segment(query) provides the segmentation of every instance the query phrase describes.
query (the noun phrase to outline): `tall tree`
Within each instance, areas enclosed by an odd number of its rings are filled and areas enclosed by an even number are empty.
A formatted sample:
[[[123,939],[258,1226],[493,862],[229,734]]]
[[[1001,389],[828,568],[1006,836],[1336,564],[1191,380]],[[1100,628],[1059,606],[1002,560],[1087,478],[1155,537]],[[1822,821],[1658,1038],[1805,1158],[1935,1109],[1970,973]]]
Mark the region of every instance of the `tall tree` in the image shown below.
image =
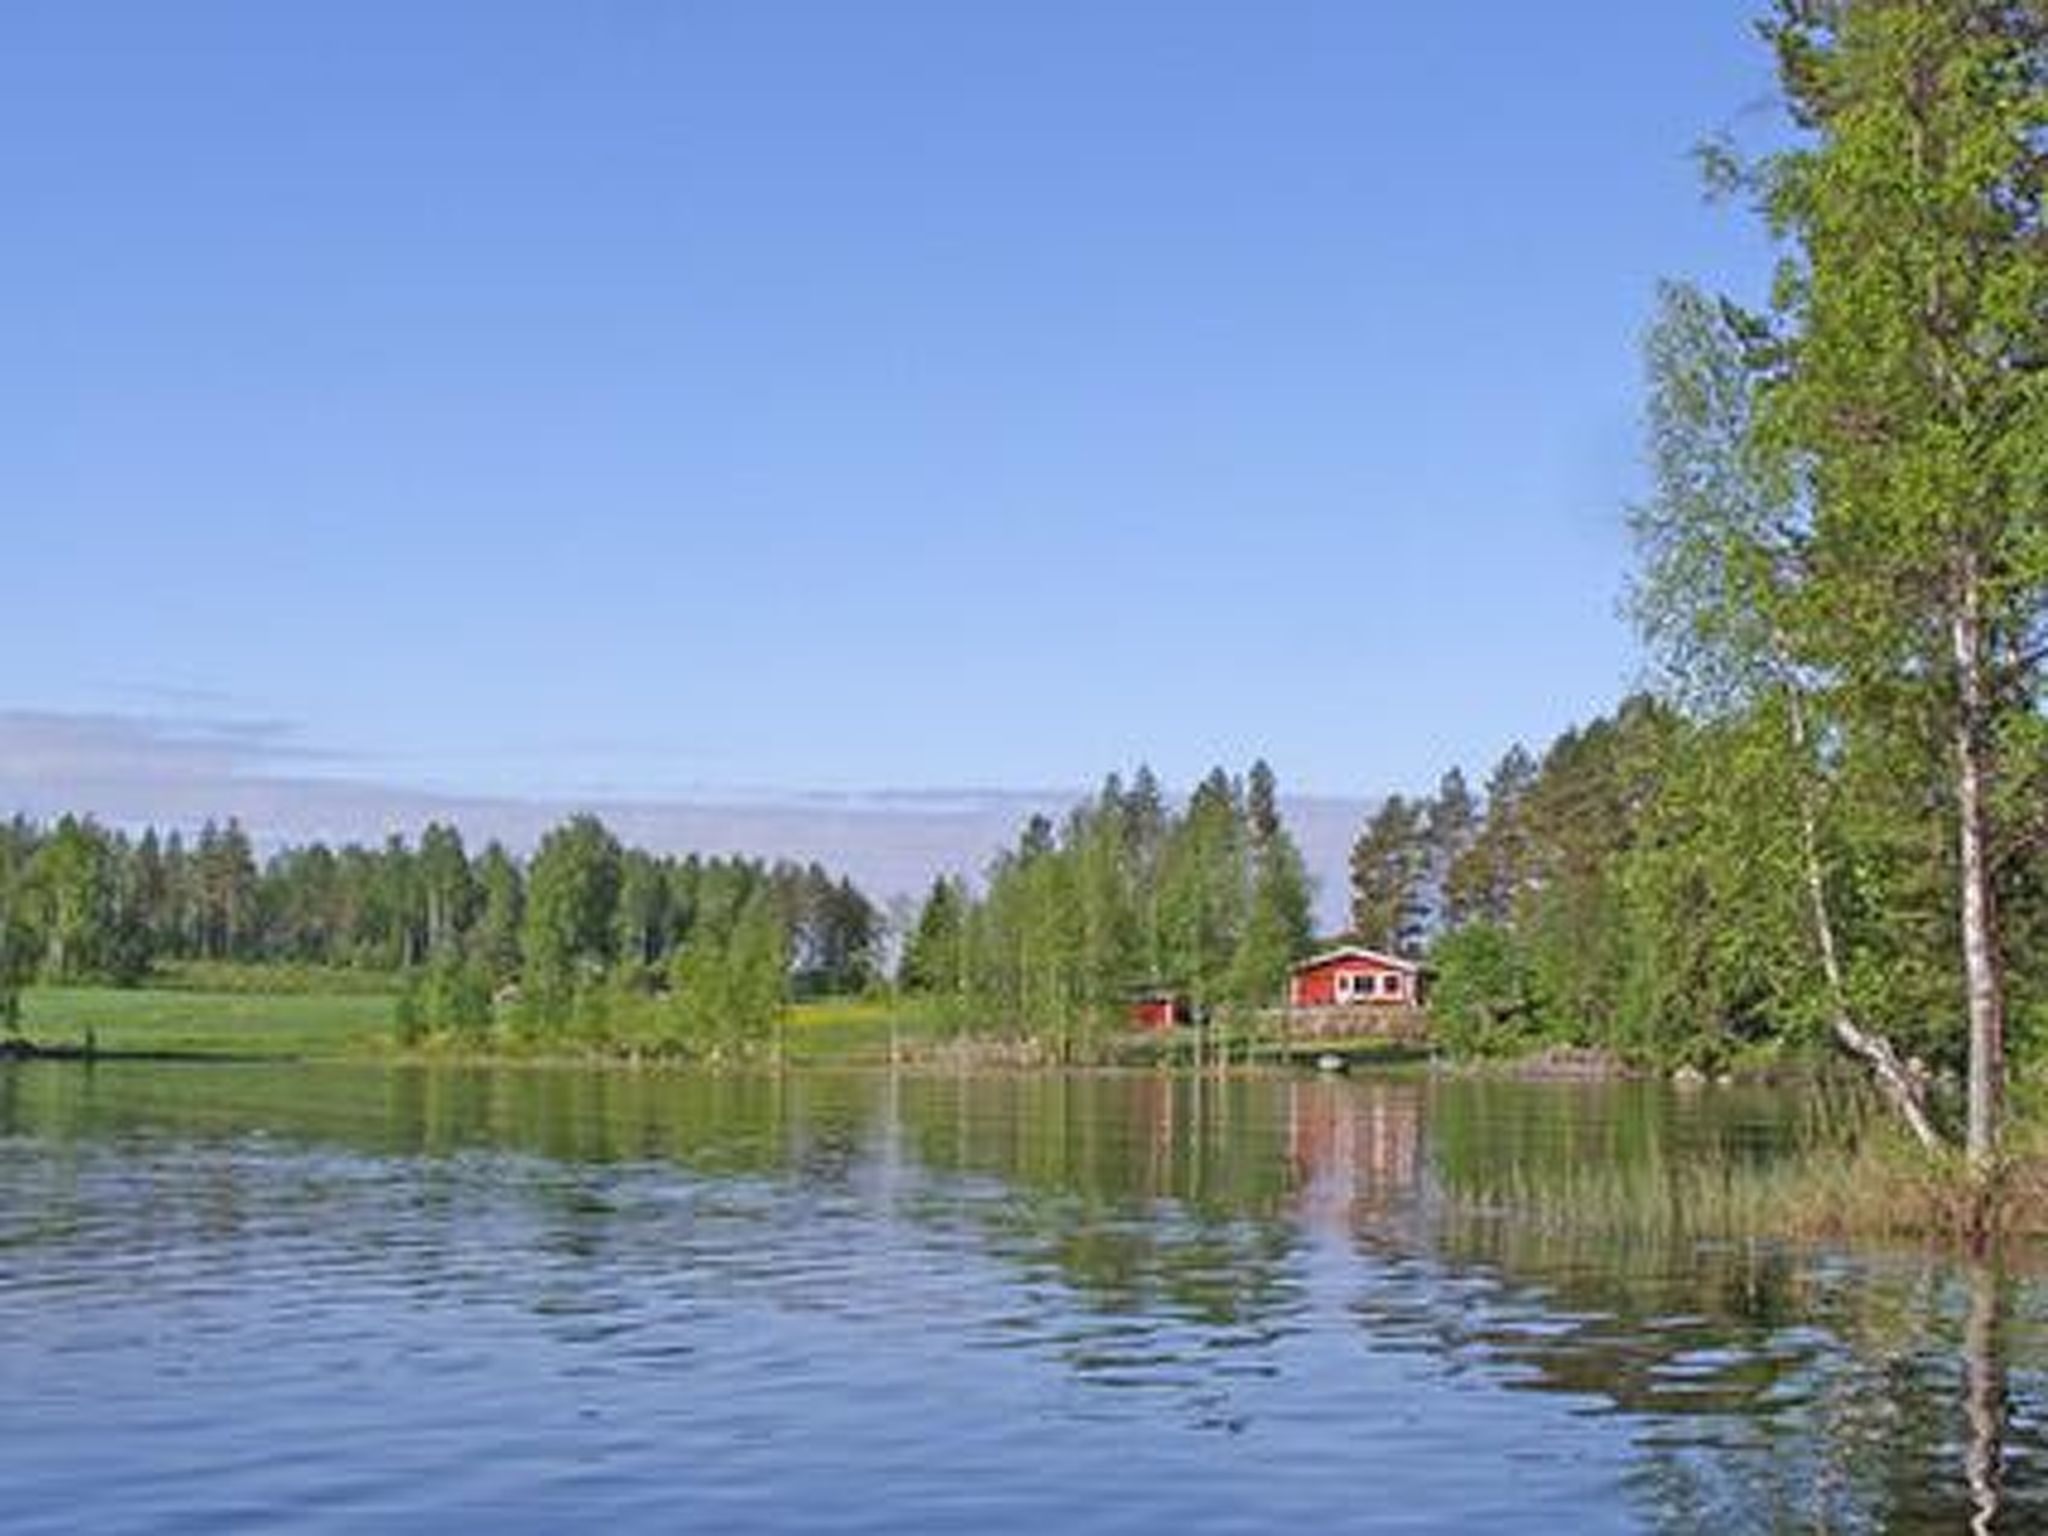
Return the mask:
[[[1940,753],[1938,784],[1953,833],[1955,917],[1968,1036],[1967,1153],[1980,1173],[1993,1168],[2002,1113],[2008,956],[1999,933],[2000,865],[2014,828],[2006,794],[2017,750],[2038,751],[2048,564],[2048,282],[2048,16],[2029,0],[1781,0],[1771,27],[1783,90],[1805,140],[1761,167],[1769,215],[1787,243],[1778,319],[1784,354],[1766,400],[1768,424],[1801,470],[1815,513],[1800,648],[1834,673],[1846,707]]]
[[[1436,793],[1428,803],[1424,818],[1429,860],[1429,880],[1434,909],[1434,927],[1439,930],[1455,926],[1466,916],[1453,897],[1451,873],[1470,850],[1479,829],[1479,807],[1460,768],[1453,766],[1442,775]]]
[[[1806,969],[1817,973],[1818,986],[1795,974],[1776,978],[1781,1008],[1807,993],[1838,1043],[1862,1060],[1923,1143],[1939,1142],[1921,1077],[1911,1071],[1877,1012],[1902,995],[1895,956],[1921,948],[1892,921],[1902,903],[1880,844],[1925,818],[1884,805],[1880,796],[1844,793],[1843,748],[1824,764],[1819,736],[1868,748],[1869,734],[1841,715],[1825,669],[1802,655],[1796,631],[1813,579],[1816,540],[1811,507],[1781,448],[1758,431],[1757,322],[1682,286],[1665,289],[1647,347],[1653,495],[1632,517],[1641,562],[1633,599],[1636,617],[1659,665],[1665,694],[1715,729],[1688,741],[1675,772],[1657,858],[1641,888],[1653,892],[1679,867],[1690,868],[1695,909],[1712,890],[1722,925],[1740,931],[1743,962],[1771,952],[1785,893],[1797,893],[1804,910]],[[1841,864],[1860,869],[1859,887],[1884,894],[1853,932],[1842,923]],[[1693,1002],[1724,985],[1733,968],[1725,955],[1691,991]],[[1883,986],[1860,990],[1855,978],[1875,963],[1886,974]],[[1659,968],[1667,978],[1684,972],[1667,956]],[[1695,910],[1686,918],[1695,932],[1710,913]]]
[[[1170,831],[1160,858],[1157,899],[1165,980],[1186,990],[1195,1006],[1202,1008],[1231,1000],[1230,969],[1243,928],[1249,893],[1244,807],[1239,787],[1221,766],[1205,777],[1190,796],[1184,813]]]
[[[779,1031],[788,995],[788,933],[774,893],[765,882],[756,882],[740,896],[736,907],[698,922],[671,960],[671,995],[668,1009],[674,1034],[680,1043],[714,1055],[757,1056]]]
[[[17,819],[0,830],[0,1031],[16,1036],[20,1029],[19,991],[33,976],[37,958],[37,940],[24,910],[27,903],[25,873],[32,854],[32,841],[25,823]]]
[[[417,874],[424,910],[426,951],[435,956],[453,951],[472,919],[476,891],[461,834],[452,826],[430,822],[420,835],[417,857]]]
[[[1515,902],[1528,877],[1526,841],[1523,826],[1523,803],[1538,774],[1535,759],[1524,746],[1517,744],[1509,748],[1487,777],[1483,818],[1463,852],[1452,861],[1445,873],[1445,901],[1454,927],[1472,920],[1501,926],[1511,919]]]
[[[1069,821],[1066,846],[1075,866],[1074,885],[1077,904],[1080,986],[1089,1027],[1104,1022],[1133,987],[1148,980],[1138,902],[1124,855],[1123,792],[1119,779],[1112,775],[1092,806],[1081,807]]]
[[[1355,843],[1351,854],[1352,932],[1358,942],[1393,954],[1413,954],[1420,942],[1426,912],[1425,891],[1428,869],[1428,848],[1423,803],[1392,794],[1371,817]]]
[[[1272,1006],[1282,997],[1291,966],[1306,953],[1312,941],[1313,892],[1304,859],[1285,826],[1279,810],[1276,779],[1270,766],[1260,759],[1247,774],[1246,811],[1250,843],[1251,885],[1247,913],[1233,958],[1231,990],[1236,1001],[1250,1007]]]
[[[44,948],[41,973],[50,980],[69,981],[93,974],[112,924],[115,894],[112,850],[106,834],[93,822],[68,816],[62,818],[34,855],[26,872]]]
[[[206,822],[193,854],[194,916],[198,952],[206,958],[230,958],[244,953],[254,926],[258,875],[252,845],[240,823],[232,818],[222,827]]]
[[[473,940],[477,956],[493,982],[502,983],[514,975],[518,969],[524,912],[524,888],[521,870],[502,845],[493,840],[476,859],[475,876],[481,903]]]
[[[595,816],[580,815],[545,834],[531,864],[521,937],[522,983],[542,1021],[560,1023],[570,1010],[579,978],[600,975],[612,957],[622,854],[618,842]]]
[[[669,924],[669,884],[661,861],[637,848],[622,855],[617,903],[615,946],[619,958],[630,966],[652,965],[666,948]]]
[[[958,880],[942,875],[935,879],[913,927],[906,939],[899,967],[899,983],[905,991],[934,996],[963,997],[969,983],[966,924],[969,898]]]

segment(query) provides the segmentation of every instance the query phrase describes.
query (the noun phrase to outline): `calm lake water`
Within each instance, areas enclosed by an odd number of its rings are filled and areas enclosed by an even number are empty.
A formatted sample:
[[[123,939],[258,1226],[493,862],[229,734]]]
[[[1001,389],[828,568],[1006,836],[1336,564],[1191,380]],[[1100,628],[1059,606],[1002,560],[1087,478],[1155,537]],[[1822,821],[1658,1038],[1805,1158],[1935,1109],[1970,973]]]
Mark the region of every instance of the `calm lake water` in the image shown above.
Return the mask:
[[[1500,1189],[1598,1188],[1618,1169],[1648,1206],[1661,1179],[1703,1163],[1739,1180],[1815,1135],[1812,1112],[1764,1093],[1434,1081],[854,1074],[712,1079],[630,1072],[49,1064],[0,1068],[0,1450],[8,1532],[510,1530],[901,1532],[1702,1531],[2048,1530],[2044,1291],[2033,1277],[1899,1253],[1824,1251],[1695,1230],[1682,1210],[1582,1225],[1502,1215]]]

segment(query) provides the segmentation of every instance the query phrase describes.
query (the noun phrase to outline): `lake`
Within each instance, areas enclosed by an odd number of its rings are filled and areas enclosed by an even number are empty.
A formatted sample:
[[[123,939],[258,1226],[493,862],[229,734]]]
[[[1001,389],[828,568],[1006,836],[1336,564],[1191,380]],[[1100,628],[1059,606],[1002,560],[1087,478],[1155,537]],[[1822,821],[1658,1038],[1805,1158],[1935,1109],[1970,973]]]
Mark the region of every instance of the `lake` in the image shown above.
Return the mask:
[[[1655,1194],[1706,1167],[1735,1180],[1825,1142],[1827,1115],[1770,1091],[1431,1079],[1019,1074],[695,1076],[657,1071],[108,1063],[0,1067],[0,1441],[9,1532],[337,1531],[1260,1532],[1288,1529],[1499,1531],[2016,1531],[2048,1528],[2044,1291],[2033,1274],[1902,1251],[1816,1248],[1706,1229]],[[1499,1190],[1596,1190],[1621,1171],[1640,1220],[1533,1219]]]

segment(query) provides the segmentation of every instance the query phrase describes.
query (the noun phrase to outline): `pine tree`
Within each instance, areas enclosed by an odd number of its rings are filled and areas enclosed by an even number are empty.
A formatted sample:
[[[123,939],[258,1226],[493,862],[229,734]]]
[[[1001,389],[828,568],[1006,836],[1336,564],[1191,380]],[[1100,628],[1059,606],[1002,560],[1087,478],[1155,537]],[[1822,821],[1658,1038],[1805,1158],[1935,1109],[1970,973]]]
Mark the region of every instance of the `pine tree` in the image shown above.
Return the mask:
[[[957,880],[942,875],[935,879],[904,947],[899,968],[899,985],[907,992],[933,996],[959,996],[965,992],[968,981],[966,966],[966,916],[969,899]]]
[[[1304,860],[1284,824],[1278,806],[1276,781],[1270,766],[1262,760],[1254,764],[1247,777],[1246,816],[1250,840],[1251,889],[1247,914],[1232,963],[1231,992],[1236,1002],[1247,1007],[1271,1007],[1281,1001],[1292,966],[1311,946],[1313,931],[1313,893]]]
[[[1476,920],[1497,926],[1511,922],[1518,896],[1530,879],[1522,806],[1538,774],[1535,760],[1525,747],[1516,743],[1503,756],[1488,776],[1483,817],[1469,845],[1445,872],[1445,899],[1455,925]]]
[[[1436,794],[1427,805],[1424,817],[1429,869],[1426,881],[1434,898],[1436,929],[1456,927],[1467,916],[1456,897],[1451,876],[1472,846],[1478,831],[1478,808],[1461,770],[1454,766],[1441,777]]]
[[[1426,913],[1425,886],[1429,868],[1423,804],[1393,794],[1379,807],[1359,836],[1351,854],[1352,936],[1361,944],[1393,954],[1412,954],[1419,947]]]

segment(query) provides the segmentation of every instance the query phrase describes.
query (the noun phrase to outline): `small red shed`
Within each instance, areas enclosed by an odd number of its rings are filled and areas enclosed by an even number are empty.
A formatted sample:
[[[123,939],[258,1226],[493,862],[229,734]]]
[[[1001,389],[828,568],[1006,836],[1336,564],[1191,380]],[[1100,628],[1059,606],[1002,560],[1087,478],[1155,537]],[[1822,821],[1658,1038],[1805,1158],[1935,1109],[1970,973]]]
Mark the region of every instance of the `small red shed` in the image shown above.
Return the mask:
[[[1127,1013],[1132,1027],[1148,1030],[1166,1030],[1191,1022],[1192,1013],[1186,999],[1179,993],[1162,989],[1140,993],[1133,998]]]
[[[1341,946],[1308,958],[1293,967],[1289,992],[1290,1006],[1298,1008],[1361,1005],[1415,1006],[1420,1000],[1420,966],[1415,962],[1360,946]]]

